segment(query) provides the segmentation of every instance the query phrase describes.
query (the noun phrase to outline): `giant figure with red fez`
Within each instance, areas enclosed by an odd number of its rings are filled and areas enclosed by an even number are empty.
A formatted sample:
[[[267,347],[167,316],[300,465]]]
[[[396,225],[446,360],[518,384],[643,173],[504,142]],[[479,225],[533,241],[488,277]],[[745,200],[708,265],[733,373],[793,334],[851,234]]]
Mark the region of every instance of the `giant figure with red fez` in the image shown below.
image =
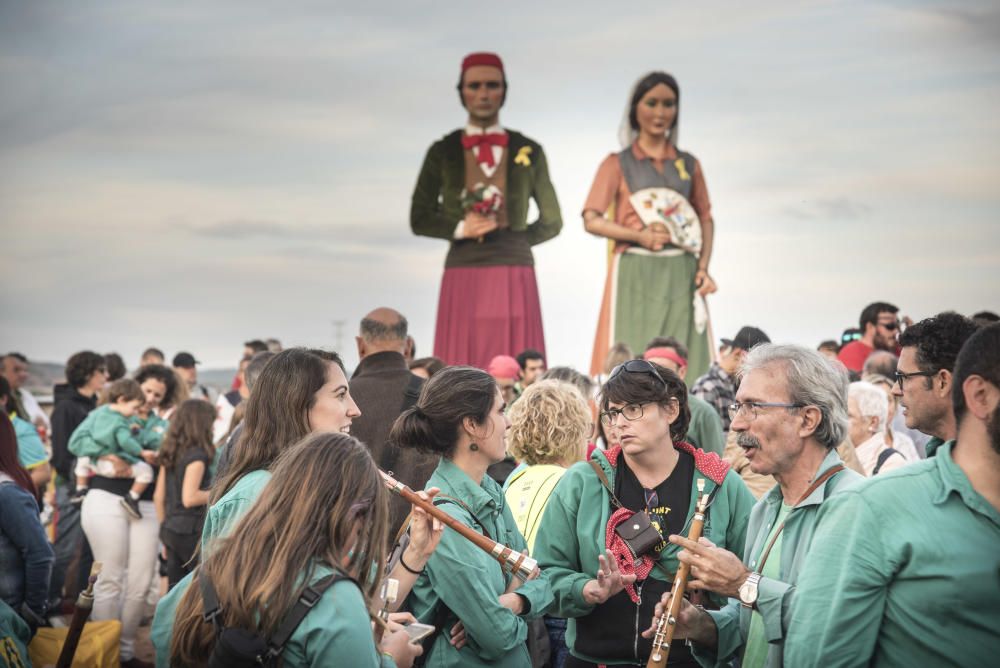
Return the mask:
[[[499,111],[506,98],[507,83],[501,58],[491,53],[472,53],[463,60],[458,87],[460,98],[469,115],[467,125],[435,142],[427,152],[412,198],[410,223],[414,233],[450,241],[438,305],[434,354],[449,364],[465,364],[484,368],[496,354],[509,355],[528,348],[544,352],[544,337],[531,247],[555,237],[561,229],[561,214],[542,148],[538,143],[499,124]],[[529,200],[534,199],[539,213],[537,221],[527,221]]]

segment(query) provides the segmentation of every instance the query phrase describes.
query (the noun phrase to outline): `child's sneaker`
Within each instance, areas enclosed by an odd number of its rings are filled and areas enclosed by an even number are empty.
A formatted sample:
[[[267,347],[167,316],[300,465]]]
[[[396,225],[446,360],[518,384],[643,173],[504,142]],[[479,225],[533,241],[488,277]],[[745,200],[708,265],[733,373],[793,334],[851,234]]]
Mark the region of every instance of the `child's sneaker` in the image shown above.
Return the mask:
[[[80,506],[82,503],[86,494],[87,494],[89,488],[76,488],[70,495],[69,499],[69,503],[75,506]]]
[[[126,495],[121,498],[120,503],[122,506],[131,517],[135,519],[142,519],[142,514],[138,505],[138,501],[129,495]]]

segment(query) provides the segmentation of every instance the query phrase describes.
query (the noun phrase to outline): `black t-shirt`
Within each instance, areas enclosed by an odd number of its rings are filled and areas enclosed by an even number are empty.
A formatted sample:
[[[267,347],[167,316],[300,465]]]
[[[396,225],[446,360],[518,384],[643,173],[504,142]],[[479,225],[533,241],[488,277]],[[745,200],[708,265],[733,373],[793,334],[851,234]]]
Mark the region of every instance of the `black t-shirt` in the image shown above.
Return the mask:
[[[183,481],[187,467],[194,462],[203,462],[205,466],[205,472],[200,487],[203,491],[211,487],[211,474],[209,470],[211,459],[207,453],[199,448],[191,448],[175,464],[172,468],[166,471],[166,479],[165,520],[162,527],[179,534],[200,533],[207,507],[201,506],[186,509],[182,502]]]
[[[677,463],[671,474],[654,489],[645,489],[629,468],[623,456],[620,460],[616,480],[616,494],[623,505],[631,510],[648,512],[653,526],[659,530],[664,539],[654,550],[657,554],[666,547],[666,538],[672,534],[680,534],[684,529],[690,504],[695,467],[693,456],[679,449]]]

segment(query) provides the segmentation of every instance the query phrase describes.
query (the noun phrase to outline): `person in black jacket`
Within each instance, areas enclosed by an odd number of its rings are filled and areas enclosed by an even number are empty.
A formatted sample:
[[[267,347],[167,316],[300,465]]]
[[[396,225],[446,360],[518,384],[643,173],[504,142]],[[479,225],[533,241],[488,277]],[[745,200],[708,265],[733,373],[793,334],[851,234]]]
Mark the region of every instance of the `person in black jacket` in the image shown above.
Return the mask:
[[[70,357],[65,368],[66,383],[56,384],[53,391],[54,406],[51,418],[52,465],[56,472],[56,499],[58,518],[56,526],[55,555],[49,590],[50,607],[58,606],[61,599],[69,565],[82,541],[77,581],[79,589],[88,576],[92,556],[81,531],[79,506],[71,502],[74,486],[73,470],[75,458],[68,450],[68,443],[73,432],[96,405],[96,395],[103,388],[108,376],[104,356],[91,351],[81,351]]]

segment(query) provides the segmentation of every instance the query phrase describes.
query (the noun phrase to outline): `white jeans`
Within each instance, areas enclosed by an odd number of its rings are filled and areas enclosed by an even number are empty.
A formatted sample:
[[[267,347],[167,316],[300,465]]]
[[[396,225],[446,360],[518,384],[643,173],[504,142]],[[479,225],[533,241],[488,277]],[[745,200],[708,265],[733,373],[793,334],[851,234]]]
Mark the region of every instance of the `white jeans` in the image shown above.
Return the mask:
[[[117,477],[114,464],[106,459],[98,459],[95,465],[89,457],[78,457],[74,472],[77,477],[86,477],[93,473],[105,477],[113,478]],[[131,475],[137,483],[151,483],[154,477],[152,467],[144,461],[138,461],[130,466]]]
[[[95,586],[95,597],[92,615],[93,620],[121,619],[122,623],[120,650],[121,660],[128,660],[134,657],[134,644],[136,632],[145,610],[146,595],[156,566],[159,525],[152,501],[139,501],[143,517],[137,520],[132,518],[121,505],[120,496],[98,489],[91,489],[85,497],[81,508],[81,525],[91,546],[95,561],[102,562],[103,567]]]

